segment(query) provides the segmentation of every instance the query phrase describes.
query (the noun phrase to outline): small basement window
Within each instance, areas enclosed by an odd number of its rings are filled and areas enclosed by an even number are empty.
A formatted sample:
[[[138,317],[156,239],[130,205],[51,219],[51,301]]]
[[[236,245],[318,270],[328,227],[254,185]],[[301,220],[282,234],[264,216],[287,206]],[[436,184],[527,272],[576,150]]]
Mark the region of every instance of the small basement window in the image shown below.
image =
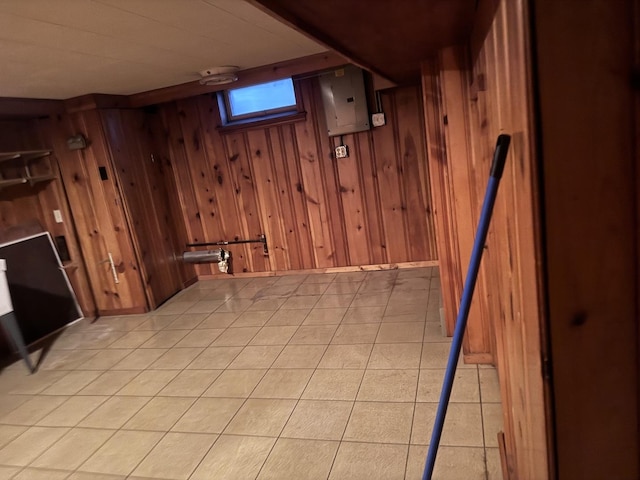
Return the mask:
[[[224,91],[221,96],[221,111],[224,106],[223,125],[243,124],[276,119],[301,112],[301,107],[294,83],[290,77],[278,80]]]

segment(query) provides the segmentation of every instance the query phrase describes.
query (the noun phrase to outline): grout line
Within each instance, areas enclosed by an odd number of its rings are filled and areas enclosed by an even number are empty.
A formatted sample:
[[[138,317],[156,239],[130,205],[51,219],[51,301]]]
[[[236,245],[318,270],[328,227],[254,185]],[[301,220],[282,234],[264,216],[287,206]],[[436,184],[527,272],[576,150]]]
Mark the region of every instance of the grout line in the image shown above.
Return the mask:
[[[480,371],[481,370],[477,369],[477,380],[478,384],[479,400],[481,424],[483,443],[483,458],[484,470],[485,478],[488,480],[487,453],[487,450],[485,434],[484,421],[484,412],[482,398],[482,390],[480,380]]]

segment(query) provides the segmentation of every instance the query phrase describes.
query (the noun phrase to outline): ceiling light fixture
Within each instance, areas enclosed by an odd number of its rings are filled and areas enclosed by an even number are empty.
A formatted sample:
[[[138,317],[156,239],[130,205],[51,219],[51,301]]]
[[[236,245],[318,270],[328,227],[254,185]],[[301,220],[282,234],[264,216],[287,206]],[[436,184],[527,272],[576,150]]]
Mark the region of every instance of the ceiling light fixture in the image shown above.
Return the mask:
[[[199,72],[200,76],[202,77],[199,82],[202,85],[219,85],[231,83],[237,81],[238,77],[236,73],[240,68],[236,66],[221,66],[219,67],[214,67],[208,68]]]

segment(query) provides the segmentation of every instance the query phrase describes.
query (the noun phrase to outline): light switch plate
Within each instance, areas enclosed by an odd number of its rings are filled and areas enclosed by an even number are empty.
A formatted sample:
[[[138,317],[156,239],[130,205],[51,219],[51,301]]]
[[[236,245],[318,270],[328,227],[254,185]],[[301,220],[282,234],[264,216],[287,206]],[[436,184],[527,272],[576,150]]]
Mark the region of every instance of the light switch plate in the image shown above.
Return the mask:
[[[54,220],[55,218],[56,223],[63,223],[63,219],[61,213],[61,211],[56,209],[57,210],[53,210]]]

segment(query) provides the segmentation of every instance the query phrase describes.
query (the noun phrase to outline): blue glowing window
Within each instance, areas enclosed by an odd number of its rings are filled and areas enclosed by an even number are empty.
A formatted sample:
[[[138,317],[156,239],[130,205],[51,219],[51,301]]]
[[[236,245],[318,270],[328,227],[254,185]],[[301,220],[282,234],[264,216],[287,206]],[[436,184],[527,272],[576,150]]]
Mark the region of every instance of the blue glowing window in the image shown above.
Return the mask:
[[[226,100],[228,113],[231,120],[263,116],[271,114],[297,110],[297,100],[292,78],[285,79],[233,89],[226,91]]]

